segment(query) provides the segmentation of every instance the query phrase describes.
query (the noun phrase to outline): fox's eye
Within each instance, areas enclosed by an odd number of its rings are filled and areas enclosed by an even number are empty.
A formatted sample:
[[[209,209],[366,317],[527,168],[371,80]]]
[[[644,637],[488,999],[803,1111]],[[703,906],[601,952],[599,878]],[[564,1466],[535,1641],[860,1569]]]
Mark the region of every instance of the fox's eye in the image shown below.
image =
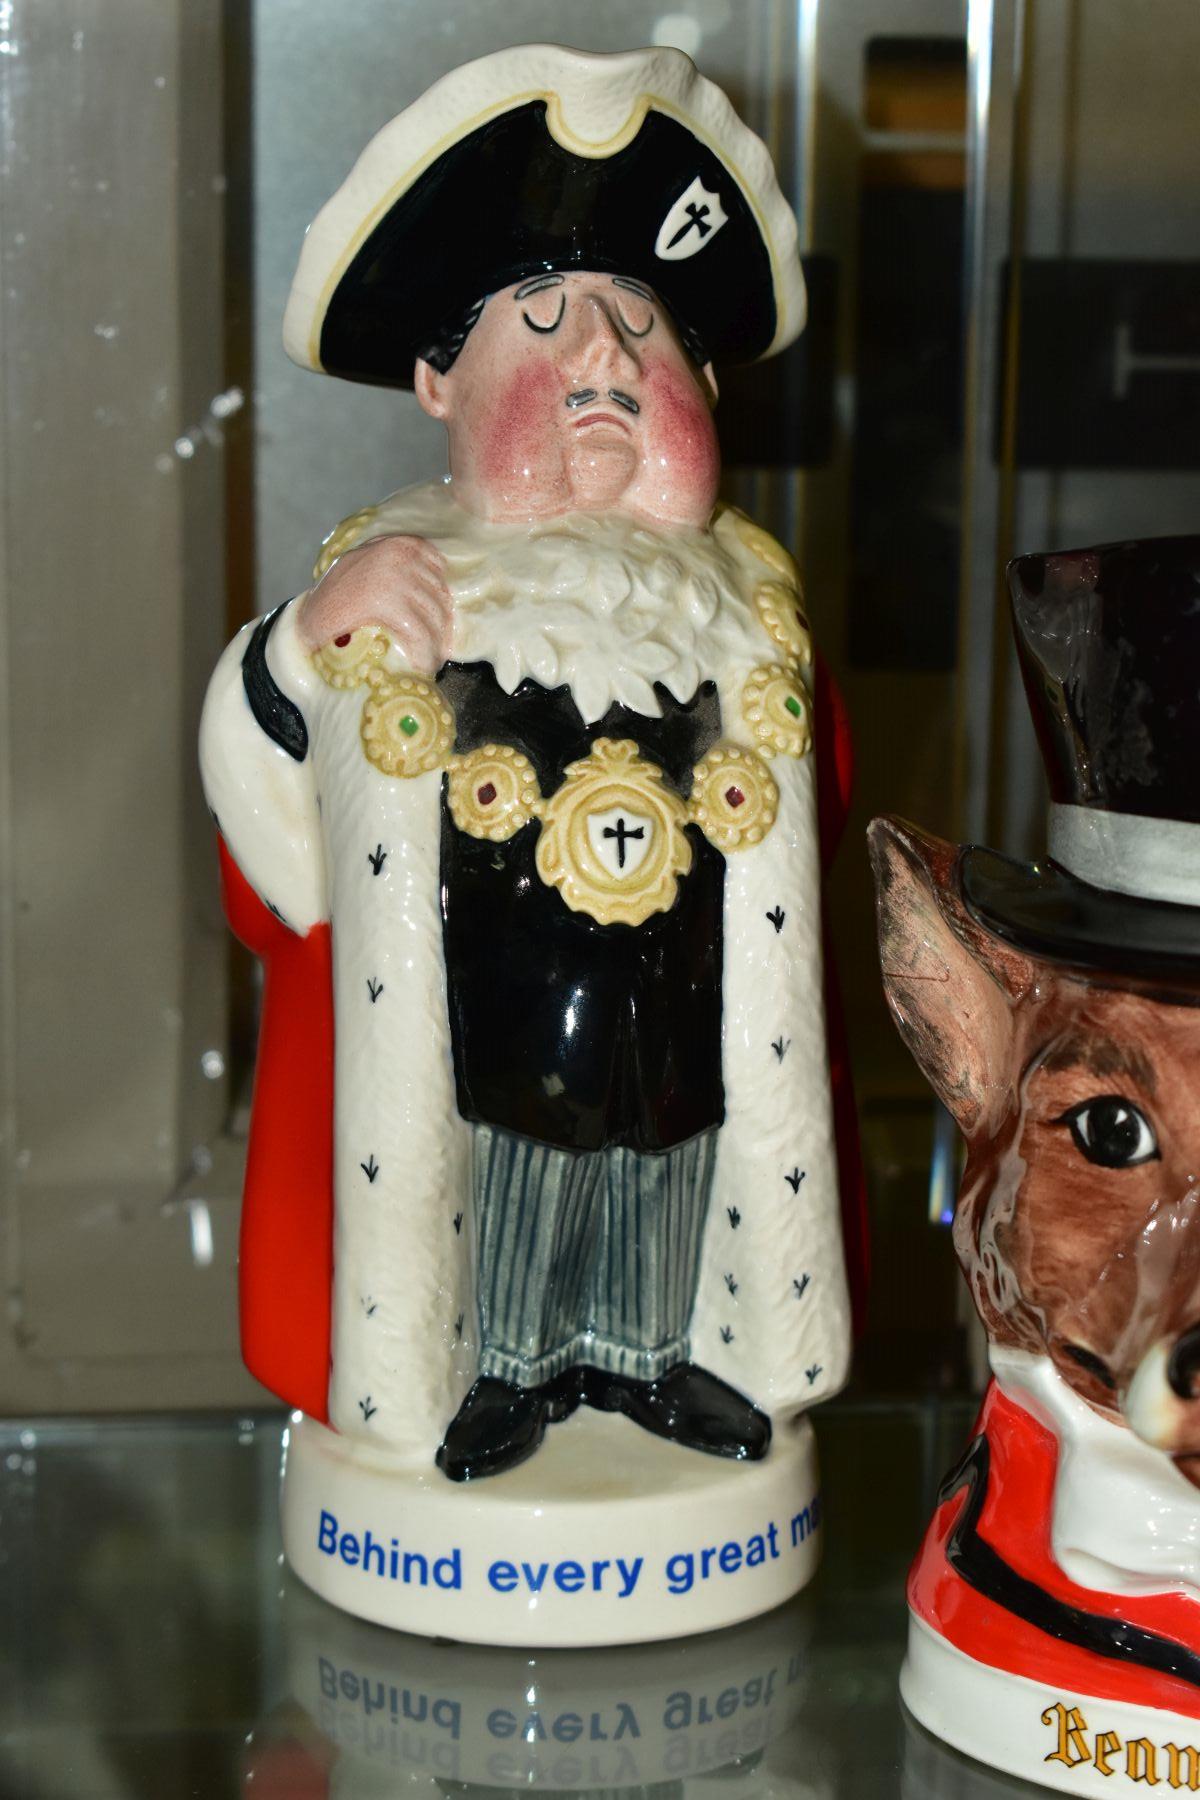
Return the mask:
[[[1083,1102],[1071,1108],[1055,1122],[1069,1126],[1075,1145],[1090,1162],[1106,1168],[1126,1169],[1160,1157],[1160,1152],[1153,1128],[1142,1112],[1131,1102],[1119,1096],[1100,1096]]]

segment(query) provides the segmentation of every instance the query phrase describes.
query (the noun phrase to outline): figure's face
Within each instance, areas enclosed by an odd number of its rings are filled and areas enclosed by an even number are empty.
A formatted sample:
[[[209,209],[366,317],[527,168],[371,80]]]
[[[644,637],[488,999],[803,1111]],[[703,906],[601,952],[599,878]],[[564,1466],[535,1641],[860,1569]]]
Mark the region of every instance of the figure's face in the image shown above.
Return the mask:
[[[573,273],[537,276],[490,296],[453,367],[443,375],[419,360],[414,385],[423,408],[448,426],[451,477],[460,503],[484,518],[499,520],[548,518],[573,510],[619,510],[654,522],[705,525],[715,504],[720,459],[711,411],[717,395],[710,365],[701,372],[686,353],[663,306],[643,284],[620,276]]]

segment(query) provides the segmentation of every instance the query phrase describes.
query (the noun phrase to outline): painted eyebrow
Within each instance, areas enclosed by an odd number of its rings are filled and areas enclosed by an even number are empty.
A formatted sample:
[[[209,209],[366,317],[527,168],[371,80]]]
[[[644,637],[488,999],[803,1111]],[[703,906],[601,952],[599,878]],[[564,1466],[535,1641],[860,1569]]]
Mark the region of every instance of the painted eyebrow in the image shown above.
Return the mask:
[[[1156,1077],[1150,1061],[1135,1047],[1119,1043],[1113,1039],[1072,1031],[1052,1046],[1040,1066],[1048,1072],[1058,1072],[1081,1067],[1100,1078],[1124,1076],[1152,1095],[1157,1091]]]
[[[652,291],[642,284],[632,279],[618,276],[612,278],[614,285],[635,292],[652,304],[656,302],[656,297]]]
[[[533,293],[554,286],[562,286],[565,277],[560,273],[550,273],[532,279],[523,284],[516,289],[513,295],[514,302],[519,302]]]

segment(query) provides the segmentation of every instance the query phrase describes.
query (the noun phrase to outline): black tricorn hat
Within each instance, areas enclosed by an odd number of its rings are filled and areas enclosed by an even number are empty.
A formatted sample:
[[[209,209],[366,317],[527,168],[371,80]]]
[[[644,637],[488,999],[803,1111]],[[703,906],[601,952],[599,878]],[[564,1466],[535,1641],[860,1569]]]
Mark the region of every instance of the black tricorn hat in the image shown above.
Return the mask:
[[[495,53],[453,71],[380,131],[308,231],[284,319],[284,347],[300,365],[370,384],[410,387],[415,360],[484,297],[537,273],[589,269],[637,278],[661,295],[694,351],[717,362],[751,361],[786,347],[803,327],[806,306],[793,214],[780,193],[767,149],[684,54],[668,47],[601,56],[548,45],[527,45]]]
[[[1050,786],[1049,856],[1026,865],[979,847],[964,848],[958,866],[964,902],[979,923],[1015,945],[1066,965],[1149,977],[1200,978],[1200,535],[1118,543],[1014,560],[1008,574],[1020,663]]]

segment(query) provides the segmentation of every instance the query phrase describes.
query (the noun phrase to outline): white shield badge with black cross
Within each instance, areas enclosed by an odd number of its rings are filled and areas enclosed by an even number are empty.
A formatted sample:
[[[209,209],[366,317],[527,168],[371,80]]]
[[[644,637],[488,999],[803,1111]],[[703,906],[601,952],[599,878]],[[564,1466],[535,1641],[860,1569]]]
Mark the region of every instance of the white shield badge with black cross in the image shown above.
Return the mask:
[[[708,245],[728,219],[718,194],[705,188],[698,175],[672,205],[660,227],[655,246],[655,254],[661,260],[675,261],[691,257]]]
[[[588,814],[587,822],[589,838],[598,860],[618,882],[633,880],[652,846],[656,823],[653,818],[624,807],[618,806]]]

